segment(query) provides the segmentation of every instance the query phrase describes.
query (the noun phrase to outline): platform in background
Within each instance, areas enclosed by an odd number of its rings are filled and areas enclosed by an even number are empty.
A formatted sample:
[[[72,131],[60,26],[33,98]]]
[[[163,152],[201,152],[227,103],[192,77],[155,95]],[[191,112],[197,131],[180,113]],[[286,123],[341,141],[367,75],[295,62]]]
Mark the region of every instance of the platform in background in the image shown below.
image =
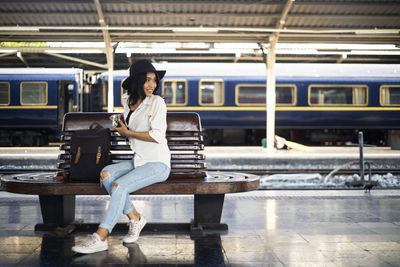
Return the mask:
[[[334,168],[350,161],[354,161],[358,160],[360,155],[358,147],[306,147],[301,150],[276,150],[272,153],[268,153],[266,149],[260,146],[232,147],[222,147],[206,146],[204,152],[206,156],[206,162],[209,169],[218,170],[231,170],[233,167],[235,170],[266,169],[303,169]],[[0,165],[3,168],[15,166],[17,168],[40,168],[54,169],[57,162],[57,157],[60,152],[58,147],[20,148],[14,148],[2,147],[0,150]],[[388,147],[364,147],[363,151],[365,160],[371,161],[376,168],[398,168],[400,165],[400,150],[393,150]]]
[[[262,147],[254,147],[250,146],[244,147],[215,147],[209,146],[205,148],[206,161],[210,169],[219,169],[224,170],[233,167],[238,170],[263,169],[292,169],[301,170],[322,168],[327,169],[331,168],[333,169],[350,161],[358,161],[360,156],[359,147],[304,147],[303,149],[289,150],[283,149],[268,153],[266,149]],[[400,150],[392,150],[388,147],[363,147],[364,159],[372,162],[377,167],[392,168],[400,166]]]
[[[227,195],[222,220],[229,225],[229,232],[223,235],[213,234],[193,238],[185,234],[160,233],[156,234],[143,233],[137,242],[127,246],[122,245],[122,239],[125,233],[113,232],[109,240],[110,247],[109,251],[90,255],[75,255],[70,248],[85,239],[85,234],[72,234],[67,237],[58,237],[51,233],[33,232],[34,225],[41,220],[40,210],[37,196],[23,196],[0,192],[0,265],[49,266],[89,265],[96,266],[130,264],[136,265],[223,266],[400,266],[400,190],[374,190],[369,194],[359,190],[316,190],[310,191],[288,190],[267,190]],[[193,211],[193,196],[136,196],[132,198],[136,206],[147,218],[149,222],[188,221]],[[77,200],[77,218],[84,218],[88,222],[98,223],[104,214],[104,208],[108,200],[108,196],[80,196]],[[120,222],[128,221],[125,217],[121,217]]]
[[[358,147],[301,147],[301,149],[279,150],[269,153],[265,148],[252,146],[242,147],[222,147],[206,146],[205,151],[207,167],[211,171],[231,171],[261,174],[260,188],[267,189],[321,189],[344,188],[355,188],[351,184],[361,184],[359,165],[360,152]],[[39,148],[0,148],[0,172],[7,169],[11,172],[31,172],[56,171],[57,156],[60,152],[57,147],[43,147]],[[372,180],[377,188],[400,188],[400,177],[398,171],[400,167],[400,150],[393,150],[388,147],[363,147],[364,161],[371,162]],[[346,175],[339,175],[331,176],[332,179],[326,179],[328,173],[339,168],[349,169]],[[367,180],[368,169],[365,165],[365,177]],[[351,161],[357,164],[348,165]]]

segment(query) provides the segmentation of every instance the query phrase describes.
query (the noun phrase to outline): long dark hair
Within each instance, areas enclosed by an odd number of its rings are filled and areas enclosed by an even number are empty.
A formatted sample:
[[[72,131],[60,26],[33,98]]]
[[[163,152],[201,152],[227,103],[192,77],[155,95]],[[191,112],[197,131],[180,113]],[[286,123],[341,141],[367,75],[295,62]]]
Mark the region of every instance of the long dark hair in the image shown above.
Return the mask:
[[[144,92],[144,83],[146,82],[147,78],[147,73],[139,73],[132,81],[127,89],[127,93],[129,96],[128,101],[128,105],[134,105],[140,100],[138,99],[142,99],[142,100],[146,98],[146,96]],[[156,76],[156,81],[157,85],[153,92],[154,95],[158,95],[159,81],[158,75],[155,72]]]

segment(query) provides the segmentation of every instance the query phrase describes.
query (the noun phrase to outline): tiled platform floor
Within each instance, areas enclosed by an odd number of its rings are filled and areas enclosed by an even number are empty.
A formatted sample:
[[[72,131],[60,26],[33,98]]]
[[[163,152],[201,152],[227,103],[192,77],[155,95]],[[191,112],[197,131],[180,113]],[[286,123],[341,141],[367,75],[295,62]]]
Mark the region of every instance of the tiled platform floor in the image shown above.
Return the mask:
[[[144,264],[162,266],[326,266],[400,266],[400,190],[374,190],[369,194],[361,190],[348,191],[344,190],[300,191],[268,190],[226,196],[222,221],[229,224],[229,233],[221,235],[215,234],[193,239],[184,234],[149,234],[143,233],[136,244],[125,247],[122,243],[123,233],[113,233],[109,239],[110,247],[109,251],[90,255],[76,255],[71,251],[71,247],[85,238],[86,233],[75,233],[65,238],[57,237],[53,233],[33,232],[34,225],[42,220],[37,197],[16,195],[0,192],[0,266],[69,266],[73,265],[86,266],[130,265],[139,266]],[[137,207],[152,222],[188,222],[192,217],[192,196],[140,196],[132,198]],[[107,197],[101,196],[77,198],[77,218],[84,218],[86,222],[98,222],[104,213],[104,207],[107,202]],[[121,216],[121,222],[127,221]]]

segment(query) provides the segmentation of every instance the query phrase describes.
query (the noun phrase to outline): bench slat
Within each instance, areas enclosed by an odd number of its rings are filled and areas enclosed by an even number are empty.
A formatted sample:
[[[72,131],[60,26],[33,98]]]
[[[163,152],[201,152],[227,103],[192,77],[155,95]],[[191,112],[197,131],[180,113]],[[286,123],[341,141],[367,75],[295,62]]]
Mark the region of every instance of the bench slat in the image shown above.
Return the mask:
[[[202,136],[191,135],[187,136],[181,135],[182,136],[177,135],[173,135],[169,136],[167,134],[166,138],[168,142],[187,143],[187,142],[194,143],[201,143],[204,141]],[[111,141],[116,142],[126,142],[128,143],[125,137],[113,134],[111,137]],[[70,133],[67,133],[61,137],[61,141],[66,142],[70,142],[71,138],[71,133],[73,132],[68,132]]]
[[[202,154],[171,154],[171,161],[198,161],[206,159],[204,158],[206,157]],[[133,155],[134,154],[113,154],[112,157],[113,160],[128,160],[132,159]],[[69,159],[69,155],[65,155],[64,159],[70,160]]]
[[[173,135],[175,136],[169,136],[167,135],[166,139],[167,137],[168,142],[201,142],[201,144],[204,140],[203,141],[203,136],[179,136]]]
[[[201,169],[205,170],[207,165],[205,165],[207,164],[203,162],[201,163],[171,163],[171,169],[178,169],[176,170],[182,169],[186,169],[190,170],[195,169]]]
[[[204,145],[202,144],[170,144],[169,147],[170,151],[192,151],[192,150],[196,151],[200,151],[204,150]],[[129,145],[125,144],[111,144],[111,150],[118,151],[131,151],[131,149]],[[69,152],[71,148],[70,144],[69,143],[65,143],[60,146],[60,150],[68,151]]]
[[[188,162],[190,163],[171,163],[171,169],[176,170],[196,170],[200,169],[201,170],[205,170],[206,168],[206,163],[203,162],[199,163],[192,163]],[[57,169],[62,169],[69,170],[70,168],[70,163],[68,162],[61,162],[57,163]]]
[[[203,154],[171,154],[171,160],[174,161],[180,161],[178,160],[185,161],[196,161],[205,160],[205,155]],[[112,154],[112,159],[115,160],[128,160],[132,159],[133,155],[134,154]],[[68,161],[70,160],[70,155],[68,154],[59,154],[58,157],[59,160],[63,160]]]

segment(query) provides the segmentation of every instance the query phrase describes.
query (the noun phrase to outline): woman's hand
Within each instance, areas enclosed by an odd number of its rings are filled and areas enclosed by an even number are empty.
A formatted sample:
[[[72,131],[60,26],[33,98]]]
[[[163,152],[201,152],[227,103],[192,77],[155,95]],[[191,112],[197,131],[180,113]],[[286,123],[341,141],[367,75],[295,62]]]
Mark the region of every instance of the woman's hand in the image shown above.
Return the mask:
[[[136,132],[129,130],[125,124],[121,119],[121,115],[119,115],[118,118],[118,122],[120,126],[121,127],[115,127],[114,125],[114,129],[122,136],[124,137],[135,138],[143,141],[152,142],[156,142],[157,144],[157,141],[150,136],[149,132]],[[112,116],[110,116],[111,121],[112,120]]]
[[[121,136],[128,137],[129,131],[127,127],[122,121],[120,116],[118,116],[118,122],[120,126],[121,127],[114,127],[114,128]]]

